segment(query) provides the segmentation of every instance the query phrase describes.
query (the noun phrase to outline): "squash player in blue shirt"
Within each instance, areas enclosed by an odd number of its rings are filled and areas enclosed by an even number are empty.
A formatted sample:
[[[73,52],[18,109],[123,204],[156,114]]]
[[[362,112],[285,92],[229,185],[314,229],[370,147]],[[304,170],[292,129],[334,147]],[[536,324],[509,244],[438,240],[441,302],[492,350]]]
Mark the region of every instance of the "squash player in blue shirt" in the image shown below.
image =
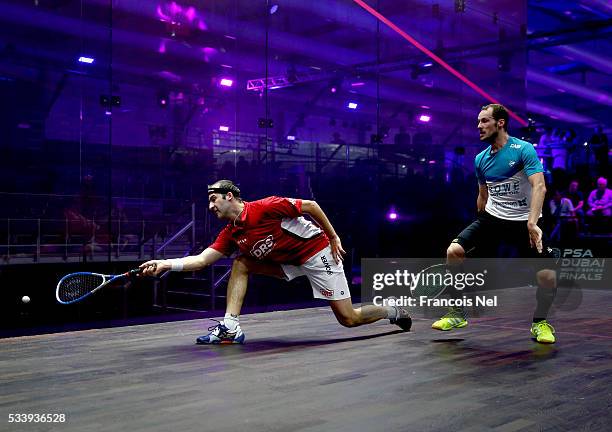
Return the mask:
[[[481,141],[490,145],[475,157],[475,169],[479,187],[477,202],[478,217],[452,241],[447,250],[447,262],[451,268],[458,266],[463,262],[466,254],[475,250],[479,256],[494,257],[501,244],[512,246],[520,258],[547,257],[547,249],[543,244],[543,234],[538,224],[546,191],[542,165],[532,144],[510,136],[508,132],[509,113],[504,106],[497,104],[483,106],[478,116],[478,128]],[[530,335],[541,343],[555,343],[554,328],[545,320],[556,293],[556,272],[546,269],[537,272],[537,304]],[[454,308],[446,315],[432,324],[432,328],[444,331],[465,327],[469,323],[462,308]]]

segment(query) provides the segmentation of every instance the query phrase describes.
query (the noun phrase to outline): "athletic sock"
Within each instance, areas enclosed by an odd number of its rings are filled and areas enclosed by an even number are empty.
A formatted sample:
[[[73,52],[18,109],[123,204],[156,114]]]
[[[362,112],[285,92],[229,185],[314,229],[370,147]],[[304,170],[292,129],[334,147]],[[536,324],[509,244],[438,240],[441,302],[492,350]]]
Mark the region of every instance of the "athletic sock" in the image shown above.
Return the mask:
[[[228,328],[228,330],[232,332],[237,330],[236,329],[240,326],[239,320],[239,316],[226,313],[223,320],[223,324]]]
[[[546,319],[550,308],[554,300],[558,288],[545,288],[538,286],[536,293],[537,304],[533,319],[533,322],[538,322]]]
[[[385,306],[385,307],[387,314],[387,319],[389,319],[393,320],[398,318],[399,312],[398,308],[393,306]]]

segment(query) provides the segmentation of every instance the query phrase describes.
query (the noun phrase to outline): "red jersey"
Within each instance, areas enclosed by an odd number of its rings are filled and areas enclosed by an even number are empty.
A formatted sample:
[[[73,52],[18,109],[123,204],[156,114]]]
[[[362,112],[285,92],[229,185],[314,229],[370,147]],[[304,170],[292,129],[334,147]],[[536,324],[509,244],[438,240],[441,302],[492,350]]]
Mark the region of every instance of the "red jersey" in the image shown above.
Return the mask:
[[[237,250],[242,254],[256,259],[269,261],[281,264],[301,265],[314,255],[329,245],[329,240],[323,231],[316,225],[302,217],[302,199],[283,198],[274,196],[251,202],[244,202],[244,208],[236,223],[228,223],[219,234],[216,240],[210,247],[228,256]]]

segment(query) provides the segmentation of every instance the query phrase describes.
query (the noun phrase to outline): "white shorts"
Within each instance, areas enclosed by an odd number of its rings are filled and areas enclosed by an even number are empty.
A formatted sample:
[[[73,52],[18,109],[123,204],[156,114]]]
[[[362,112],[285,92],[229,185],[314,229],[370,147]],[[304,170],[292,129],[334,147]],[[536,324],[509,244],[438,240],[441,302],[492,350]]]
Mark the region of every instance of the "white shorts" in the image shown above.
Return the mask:
[[[302,265],[298,266],[281,264],[287,280],[291,280],[297,277],[305,275],[309,279],[313,292],[313,297],[328,300],[338,300],[350,298],[350,293],[342,262],[337,265],[332,255],[330,245],[316,254]]]

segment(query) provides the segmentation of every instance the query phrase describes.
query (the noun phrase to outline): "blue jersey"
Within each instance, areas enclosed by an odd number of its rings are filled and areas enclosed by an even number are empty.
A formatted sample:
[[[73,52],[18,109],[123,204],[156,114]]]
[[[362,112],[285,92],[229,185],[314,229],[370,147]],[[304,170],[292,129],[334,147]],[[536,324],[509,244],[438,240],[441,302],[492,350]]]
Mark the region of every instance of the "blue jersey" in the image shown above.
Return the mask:
[[[536,173],[543,172],[543,167],[532,144],[510,136],[507,142],[498,152],[491,153],[491,145],[475,157],[475,169],[479,184],[488,186],[488,198],[485,209],[490,214],[501,219],[522,221],[528,219],[531,201],[531,186],[528,177]]]

